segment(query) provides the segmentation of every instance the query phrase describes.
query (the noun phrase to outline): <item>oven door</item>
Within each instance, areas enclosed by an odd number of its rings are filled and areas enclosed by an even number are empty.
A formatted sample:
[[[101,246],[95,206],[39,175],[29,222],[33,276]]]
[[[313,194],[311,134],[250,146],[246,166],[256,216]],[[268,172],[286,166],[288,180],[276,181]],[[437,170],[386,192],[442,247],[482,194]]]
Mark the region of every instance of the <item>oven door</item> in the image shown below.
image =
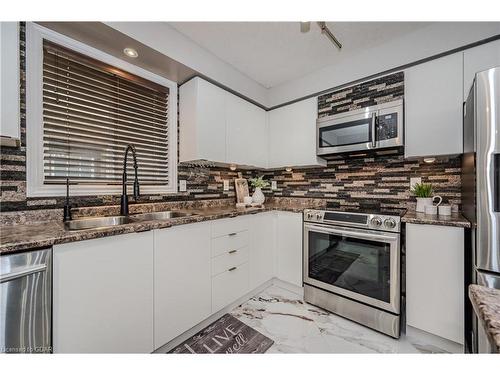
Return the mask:
[[[317,122],[317,155],[323,155],[372,149],[376,147],[376,111],[361,111],[357,110],[355,115],[344,116],[340,117],[338,115],[320,119]]]
[[[304,223],[304,283],[308,284],[393,313],[399,314],[400,310],[400,234],[383,232]]]

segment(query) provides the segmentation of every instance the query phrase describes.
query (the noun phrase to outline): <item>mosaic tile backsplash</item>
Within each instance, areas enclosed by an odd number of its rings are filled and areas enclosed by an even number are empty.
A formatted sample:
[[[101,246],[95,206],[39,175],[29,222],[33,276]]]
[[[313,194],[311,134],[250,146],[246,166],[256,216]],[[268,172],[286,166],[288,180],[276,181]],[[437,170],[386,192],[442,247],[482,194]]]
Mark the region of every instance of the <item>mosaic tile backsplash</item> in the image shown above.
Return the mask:
[[[263,173],[266,179],[277,181],[277,190],[272,191],[268,188],[262,190],[268,195],[273,196],[294,197],[323,198],[340,205],[371,206],[375,205],[388,208],[414,208],[416,203],[415,199],[409,191],[410,177],[421,177],[423,183],[431,183],[434,188],[434,193],[442,197],[443,201],[460,206],[461,200],[461,161],[460,157],[442,159],[430,164],[420,161],[408,161],[401,155],[366,157],[347,157],[341,160],[329,161],[326,167],[318,168],[296,169],[291,172],[277,171]]]
[[[413,207],[414,199],[409,192],[409,177],[414,176],[421,176],[424,182],[431,182],[434,186],[435,192],[451,203],[460,204],[460,158],[443,159],[431,165],[416,161],[405,161],[403,155],[360,157],[350,157],[340,160],[329,161],[327,167],[317,168],[297,169],[292,172],[280,171],[243,171],[243,177],[248,178],[264,174],[267,179],[277,180],[277,190],[264,189],[266,196],[283,197],[296,197],[325,198],[329,201],[341,204],[359,204],[376,202],[385,207]],[[0,208],[2,212],[60,208],[64,205],[64,197],[26,198],[26,141],[25,98],[25,48],[24,25],[21,24],[21,148],[3,147],[0,151],[0,177],[1,187]],[[149,195],[140,197],[139,203],[174,201],[218,199],[234,199],[235,195],[233,182],[239,173],[228,168],[189,166],[179,166],[177,178],[187,180],[187,192],[170,195]],[[404,89],[402,73],[396,73],[349,88],[323,95],[319,98],[320,116],[324,116],[390,99],[401,97]],[[72,197],[72,207],[81,207],[119,204],[120,196],[106,196]],[[223,191],[223,180],[230,180],[230,191]],[[362,100],[368,96],[370,100]]]
[[[404,96],[404,72],[399,72],[358,84],[354,86],[341,89],[322,95],[318,97],[318,117],[325,117],[340,113],[358,109],[399,99]]]

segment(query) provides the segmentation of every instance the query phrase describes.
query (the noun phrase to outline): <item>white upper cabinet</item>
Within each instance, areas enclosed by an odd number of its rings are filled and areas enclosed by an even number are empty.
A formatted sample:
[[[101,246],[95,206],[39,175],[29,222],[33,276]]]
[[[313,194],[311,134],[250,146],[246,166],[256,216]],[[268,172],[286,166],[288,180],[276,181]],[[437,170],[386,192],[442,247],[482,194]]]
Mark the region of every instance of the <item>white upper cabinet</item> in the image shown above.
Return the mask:
[[[179,89],[179,121],[180,127],[179,131],[180,157],[180,162],[199,160],[206,160],[223,163],[226,162],[226,130],[225,107],[225,91],[210,83],[199,78],[195,78],[182,85]]]
[[[235,164],[266,168],[268,163],[268,145],[266,115],[265,111],[257,106],[226,91],[196,76],[179,88],[180,162],[203,160],[229,164]]]
[[[20,76],[19,65],[19,26],[18,22],[0,22],[0,118],[0,136],[16,139],[20,139],[19,108],[19,80]]]
[[[463,149],[462,138],[462,72],[463,66],[462,53],[457,53],[412,67],[405,71],[405,157],[416,157],[461,154]]]
[[[268,146],[266,114],[264,110],[230,93],[226,93],[226,101],[227,155],[227,162],[236,164],[254,166],[263,168],[267,168],[268,160],[267,150]]]
[[[281,107],[268,112],[269,142],[269,168],[277,168],[290,166],[307,166],[326,165],[326,161],[316,156],[316,130],[317,108],[317,98],[311,98],[300,101],[296,103]]]
[[[463,78],[464,84],[464,102],[468,96],[469,91],[471,87],[476,73],[491,68],[500,66],[500,39],[474,48],[469,49],[464,51],[464,74]]]

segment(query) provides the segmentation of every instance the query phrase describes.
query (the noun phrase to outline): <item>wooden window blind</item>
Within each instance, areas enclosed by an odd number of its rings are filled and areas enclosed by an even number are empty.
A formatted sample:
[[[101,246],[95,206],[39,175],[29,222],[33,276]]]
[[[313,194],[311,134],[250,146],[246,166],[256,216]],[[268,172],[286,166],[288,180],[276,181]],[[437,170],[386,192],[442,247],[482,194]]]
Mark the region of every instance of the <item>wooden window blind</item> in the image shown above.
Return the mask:
[[[104,184],[121,184],[124,152],[127,145],[131,144],[135,146],[137,153],[139,182],[144,185],[166,185],[169,181],[168,160],[169,156],[168,129],[168,88],[116,68],[48,41],[43,42],[43,116],[44,184],[63,184],[68,176],[73,183]],[[129,176],[133,175],[132,160],[128,162]]]

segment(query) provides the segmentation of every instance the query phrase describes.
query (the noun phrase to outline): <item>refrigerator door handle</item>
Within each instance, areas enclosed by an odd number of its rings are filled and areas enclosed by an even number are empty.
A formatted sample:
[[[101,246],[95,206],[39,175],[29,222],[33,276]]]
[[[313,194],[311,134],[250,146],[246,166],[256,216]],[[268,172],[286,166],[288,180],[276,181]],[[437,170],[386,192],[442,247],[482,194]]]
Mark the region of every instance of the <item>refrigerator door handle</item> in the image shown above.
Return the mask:
[[[494,192],[493,201],[493,208],[494,212],[500,212],[500,153],[498,153],[493,155],[493,172],[494,176],[493,185],[493,194]]]

